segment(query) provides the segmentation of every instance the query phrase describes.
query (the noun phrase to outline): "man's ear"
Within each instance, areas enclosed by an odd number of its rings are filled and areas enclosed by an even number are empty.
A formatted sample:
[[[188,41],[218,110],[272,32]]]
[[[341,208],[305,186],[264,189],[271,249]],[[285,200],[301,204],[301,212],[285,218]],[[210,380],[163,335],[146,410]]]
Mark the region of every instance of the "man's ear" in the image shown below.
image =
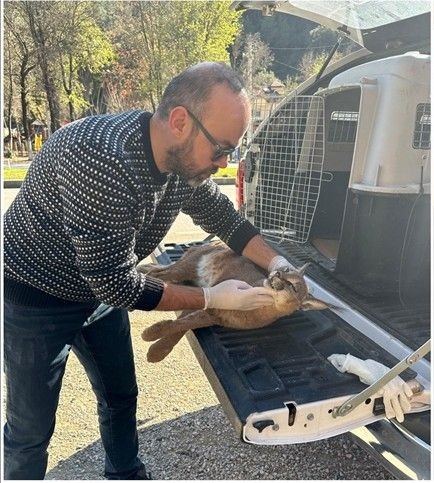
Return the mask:
[[[301,306],[301,310],[305,311],[314,310],[321,310],[325,309],[330,308],[330,305],[325,302],[322,301],[313,297],[313,296],[309,295],[307,299],[303,302]]]
[[[191,128],[191,124],[192,122],[185,108],[181,106],[177,106],[171,110],[169,114],[168,121],[169,128],[172,133],[177,139],[182,140],[190,134]]]

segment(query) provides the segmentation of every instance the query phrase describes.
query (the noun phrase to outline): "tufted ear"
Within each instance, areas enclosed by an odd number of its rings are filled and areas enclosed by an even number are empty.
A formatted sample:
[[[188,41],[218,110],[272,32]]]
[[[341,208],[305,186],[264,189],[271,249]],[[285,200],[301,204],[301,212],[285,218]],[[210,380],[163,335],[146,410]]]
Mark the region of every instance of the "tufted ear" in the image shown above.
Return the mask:
[[[307,263],[303,265],[300,269],[297,270],[299,274],[299,275],[304,276],[304,274],[306,270],[311,264],[312,263],[308,262]]]
[[[309,295],[303,302],[301,306],[301,310],[305,311],[314,310],[321,310],[325,309],[330,308],[330,305],[325,302],[322,301],[313,297],[313,296]]]

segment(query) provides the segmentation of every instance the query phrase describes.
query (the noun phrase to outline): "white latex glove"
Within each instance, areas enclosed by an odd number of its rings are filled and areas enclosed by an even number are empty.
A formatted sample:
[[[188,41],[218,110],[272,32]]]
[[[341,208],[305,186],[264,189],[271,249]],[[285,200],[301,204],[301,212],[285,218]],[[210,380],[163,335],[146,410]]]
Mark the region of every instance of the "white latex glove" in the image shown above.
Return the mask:
[[[228,280],[211,287],[207,287],[203,288],[205,301],[205,305],[204,309],[211,308],[231,310],[250,310],[269,305],[274,304],[273,289],[262,287],[253,287],[244,281],[234,280]]]
[[[290,263],[290,262],[283,257],[281,256],[275,256],[270,262],[268,266],[268,272],[270,273],[276,270],[278,270],[287,271],[294,270],[294,268]]]
[[[349,354],[333,354],[327,358],[337,370],[343,373],[346,372],[359,376],[360,381],[368,385],[372,384],[389,371],[388,367],[376,361],[370,359],[366,360],[362,360]],[[411,404],[409,400],[413,395],[411,388],[401,377],[397,376],[387,383],[382,389],[377,392],[377,396],[382,396],[385,408],[386,417],[390,419],[394,417],[400,422],[404,422],[404,414],[411,410]]]

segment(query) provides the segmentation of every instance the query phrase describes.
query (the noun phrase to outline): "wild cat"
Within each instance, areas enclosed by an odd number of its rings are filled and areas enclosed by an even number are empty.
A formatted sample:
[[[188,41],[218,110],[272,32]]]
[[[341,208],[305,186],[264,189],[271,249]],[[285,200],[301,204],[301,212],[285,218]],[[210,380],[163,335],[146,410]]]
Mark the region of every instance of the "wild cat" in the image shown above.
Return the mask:
[[[149,362],[159,362],[165,358],[188,330],[215,325],[242,330],[255,329],[269,325],[281,317],[289,315],[298,310],[321,310],[331,307],[326,303],[310,295],[303,276],[308,264],[304,265],[301,269],[292,271],[274,271],[267,276],[266,272],[244,257],[236,254],[222,242],[215,242],[197,247],[191,247],[180,260],[169,266],[150,265],[138,266],[140,271],[167,282],[179,284],[186,283],[202,287],[211,287],[223,281],[233,279],[241,280],[253,286],[266,286],[274,289],[274,304],[248,311],[214,309],[198,310],[184,314],[176,320],[164,320],[154,324],[144,330],[141,337],[146,341],[157,341],[149,347],[147,357]]]

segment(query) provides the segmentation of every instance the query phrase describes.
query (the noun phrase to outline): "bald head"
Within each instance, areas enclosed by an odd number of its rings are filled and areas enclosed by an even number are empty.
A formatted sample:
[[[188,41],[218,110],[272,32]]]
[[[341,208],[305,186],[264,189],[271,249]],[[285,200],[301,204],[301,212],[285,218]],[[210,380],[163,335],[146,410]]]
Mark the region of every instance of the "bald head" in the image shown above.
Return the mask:
[[[200,120],[204,113],[204,108],[211,97],[213,91],[216,86],[220,86],[225,87],[234,93],[246,98],[247,96],[242,79],[236,72],[227,65],[221,62],[203,62],[191,66],[170,81],[165,90],[159,106],[156,112],[157,116],[163,120],[168,118],[170,111],[177,106],[183,106],[188,108],[194,112]]]

